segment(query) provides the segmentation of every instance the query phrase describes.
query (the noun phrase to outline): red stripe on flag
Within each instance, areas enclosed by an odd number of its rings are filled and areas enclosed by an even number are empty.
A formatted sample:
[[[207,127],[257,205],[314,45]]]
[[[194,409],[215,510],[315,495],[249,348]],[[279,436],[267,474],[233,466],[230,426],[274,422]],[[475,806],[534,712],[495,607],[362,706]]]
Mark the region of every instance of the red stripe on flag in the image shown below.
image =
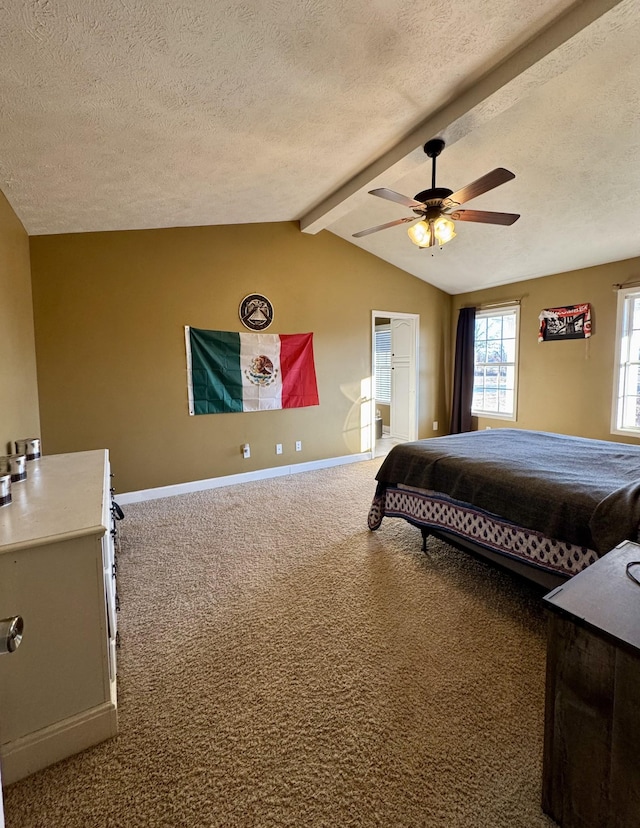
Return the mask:
[[[281,345],[280,357],[282,377],[282,408],[289,408],[319,405],[319,400],[316,379],[313,351],[313,333],[300,334],[280,335]]]

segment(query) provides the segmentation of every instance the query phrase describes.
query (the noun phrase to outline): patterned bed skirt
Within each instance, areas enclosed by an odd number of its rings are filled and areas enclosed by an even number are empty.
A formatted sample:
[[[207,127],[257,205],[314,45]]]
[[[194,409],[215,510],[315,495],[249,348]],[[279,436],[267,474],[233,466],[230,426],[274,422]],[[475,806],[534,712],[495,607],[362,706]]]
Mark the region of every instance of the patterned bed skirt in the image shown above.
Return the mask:
[[[536,531],[522,528],[497,516],[474,507],[469,504],[454,500],[443,494],[426,490],[412,489],[401,485],[388,486],[384,492],[374,498],[368,517],[368,525],[371,530],[378,529],[384,517],[400,517],[421,528],[444,531],[481,547],[536,566],[546,570],[573,576],[597,560],[598,554],[593,550],[547,537]]]

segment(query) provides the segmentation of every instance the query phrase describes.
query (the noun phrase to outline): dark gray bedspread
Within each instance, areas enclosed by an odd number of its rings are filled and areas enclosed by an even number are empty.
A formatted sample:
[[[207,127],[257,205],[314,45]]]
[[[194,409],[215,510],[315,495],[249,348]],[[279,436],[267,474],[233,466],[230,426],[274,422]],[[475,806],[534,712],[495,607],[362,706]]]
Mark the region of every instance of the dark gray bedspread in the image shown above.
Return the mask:
[[[587,547],[603,554],[624,539],[636,539],[640,520],[640,446],[547,433],[515,429],[493,429],[424,440],[394,446],[377,473],[378,494],[389,484],[399,483],[440,492],[502,517],[522,527],[537,530],[549,537]]]

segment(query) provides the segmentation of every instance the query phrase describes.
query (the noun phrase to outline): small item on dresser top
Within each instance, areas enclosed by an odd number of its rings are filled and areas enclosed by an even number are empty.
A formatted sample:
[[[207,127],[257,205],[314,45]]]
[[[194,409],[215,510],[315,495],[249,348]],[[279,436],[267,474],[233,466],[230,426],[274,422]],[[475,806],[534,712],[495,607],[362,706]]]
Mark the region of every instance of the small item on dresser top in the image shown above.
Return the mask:
[[[13,454],[0,457],[0,474],[10,474],[11,482],[14,483],[26,480],[27,476],[26,461],[26,456],[23,454]]]
[[[40,458],[41,456],[40,438],[26,438],[25,439],[17,440],[15,442],[16,454],[25,454],[27,461],[28,461]]]
[[[9,474],[0,474],[0,507],[10,504],[12,499],[11,494],[11,478]]]

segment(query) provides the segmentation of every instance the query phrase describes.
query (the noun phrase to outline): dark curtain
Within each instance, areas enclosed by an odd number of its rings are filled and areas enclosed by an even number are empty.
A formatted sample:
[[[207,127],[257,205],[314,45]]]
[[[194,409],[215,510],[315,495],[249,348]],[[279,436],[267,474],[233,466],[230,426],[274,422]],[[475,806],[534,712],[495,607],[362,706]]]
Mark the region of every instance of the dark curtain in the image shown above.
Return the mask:
[[[471,431],[472,427],[471,409],[473,392],[474,366],[475,307],[460,309],[458,319],[456,339],[452,409],[450,428],[452,434]]]

